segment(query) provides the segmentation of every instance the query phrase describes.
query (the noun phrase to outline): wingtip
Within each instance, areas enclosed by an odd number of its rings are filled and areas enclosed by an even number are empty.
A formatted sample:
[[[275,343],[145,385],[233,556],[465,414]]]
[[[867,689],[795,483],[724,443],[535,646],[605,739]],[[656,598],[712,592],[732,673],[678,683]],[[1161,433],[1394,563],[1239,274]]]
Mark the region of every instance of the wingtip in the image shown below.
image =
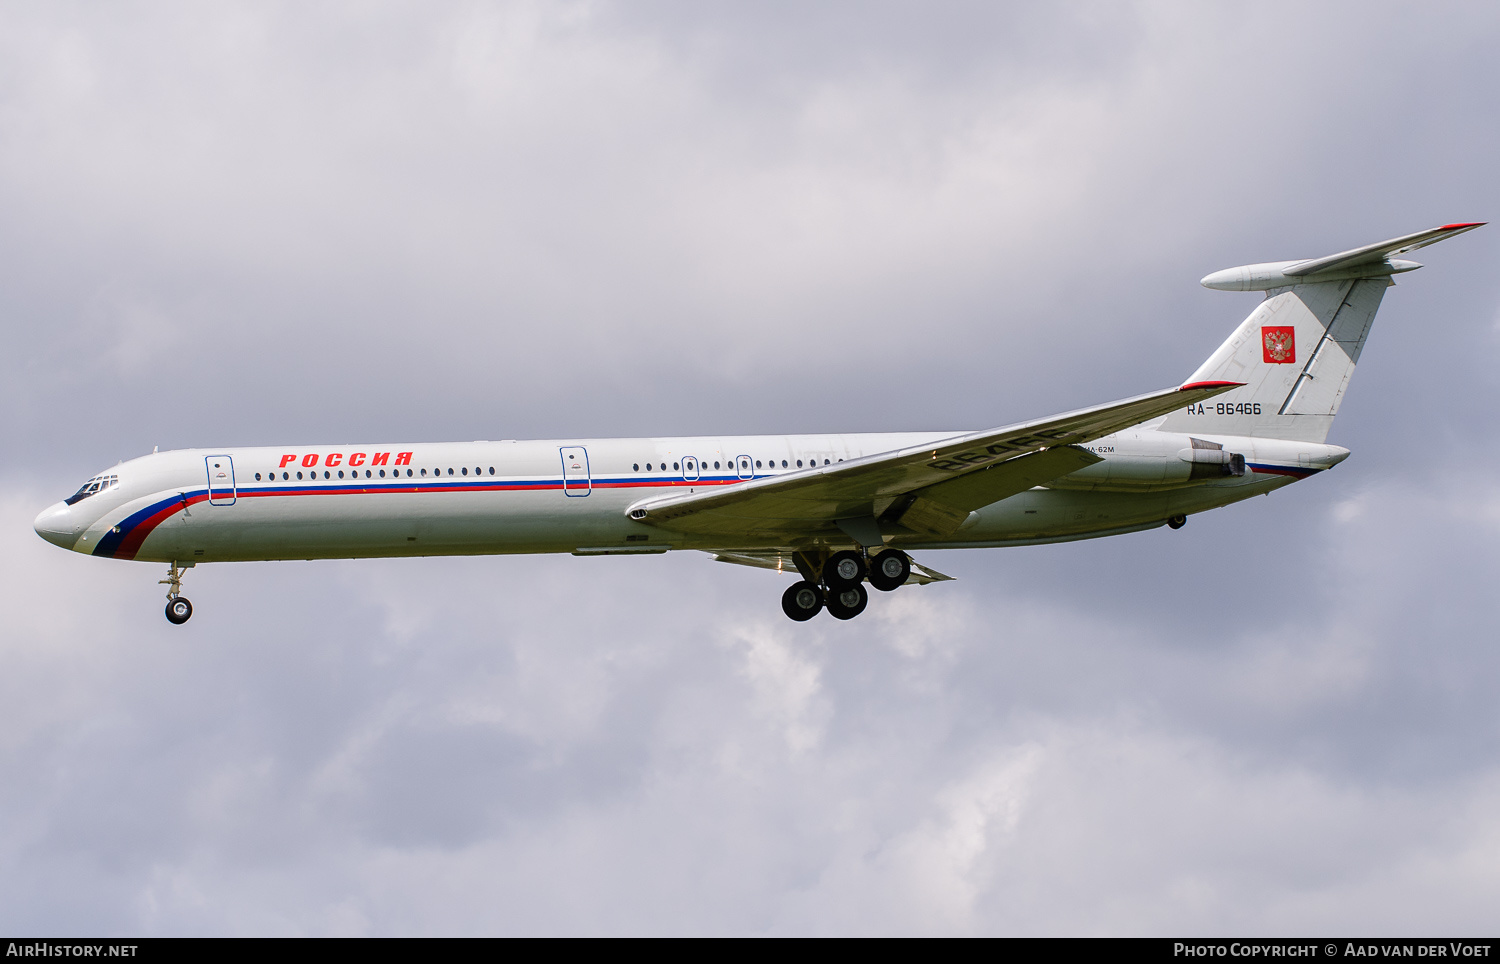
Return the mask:
[[[1487,222],[1461,222],[1442,225],[1439,229],[1445,231],[1476,228],[1487,224]]]

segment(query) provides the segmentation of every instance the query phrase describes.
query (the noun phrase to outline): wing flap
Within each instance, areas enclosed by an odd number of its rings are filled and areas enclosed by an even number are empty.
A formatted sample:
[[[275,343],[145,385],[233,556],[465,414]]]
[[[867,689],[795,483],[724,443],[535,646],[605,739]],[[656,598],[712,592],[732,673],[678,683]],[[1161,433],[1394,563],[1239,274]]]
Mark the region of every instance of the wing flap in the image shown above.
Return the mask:
[[[1101,457],[1081,448],[1069,445],[1052,448],[998,463],[959,477],[917,490],[913,495],[934,500],[970,512],[1102,461]]]
[[[890,508],[885,515],[887,519],[912,530],[933,535],[947,535],[958,530],[973,511],[1101,461],[1101,457],[1075,446],[1059,446],[997,463],[956,478],[917,490]]]

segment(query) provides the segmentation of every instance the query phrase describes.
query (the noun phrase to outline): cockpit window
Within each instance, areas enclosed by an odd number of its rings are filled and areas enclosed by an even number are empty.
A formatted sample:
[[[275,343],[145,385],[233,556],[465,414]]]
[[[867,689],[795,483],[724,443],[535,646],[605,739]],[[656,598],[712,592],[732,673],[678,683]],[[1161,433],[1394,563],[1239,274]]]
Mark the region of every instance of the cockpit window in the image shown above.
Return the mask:
[[[118,477],[113,475],[95,477],[86,482],[74,495],[64,501],[67,505],[73,505],[80,501],[114,485],[118,483]]]

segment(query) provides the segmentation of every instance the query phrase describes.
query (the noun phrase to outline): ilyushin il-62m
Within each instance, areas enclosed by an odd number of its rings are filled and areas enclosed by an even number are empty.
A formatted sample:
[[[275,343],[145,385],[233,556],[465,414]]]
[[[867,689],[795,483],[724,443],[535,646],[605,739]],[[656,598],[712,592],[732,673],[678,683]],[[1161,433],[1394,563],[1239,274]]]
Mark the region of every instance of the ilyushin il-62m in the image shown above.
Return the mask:
[[[1045,418],[974,432],[558,440],[205,448],[154,453],[111,467],[35,518],[36,533],[54,545],[92,556],[168,564],[166,617],[179,625],[193,613],[180,588],[185,569],[207,562],[510,553],[647,554],[699,549],[727,562],[775,570],[796,578],[781,596],[784,613],[800,622],[826,609],[835,619],[853,619],[868,605],[867,585],[883,592],[949,578],[911,559],[915,550],[1036,545],[1184,525],[1187,516],[1270,492],[1341,463],[1350,451],[1325,442],[1390,279],[1421,265],[1396,257],[1479,226],[1459,222],[1315,259],[1247,265],[1212,273],[1201,283],[1225,291],[1265,291],[1265,300],[1181,386]]]

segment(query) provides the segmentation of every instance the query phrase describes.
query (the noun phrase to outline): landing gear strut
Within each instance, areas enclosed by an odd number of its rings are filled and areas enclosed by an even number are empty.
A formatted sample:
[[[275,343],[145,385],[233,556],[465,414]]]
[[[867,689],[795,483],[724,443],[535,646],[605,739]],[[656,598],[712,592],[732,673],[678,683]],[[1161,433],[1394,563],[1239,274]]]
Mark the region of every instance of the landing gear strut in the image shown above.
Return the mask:
[[[165,613],[167,620],[176,625],[180,625],[188,621],[192,614],[192,605],[188,599],[181,595],[181,579],[187,567],[179,567],[175,561],[170,565],[168,579],[159,580],[159,584],[168,585],[167,602]]]

